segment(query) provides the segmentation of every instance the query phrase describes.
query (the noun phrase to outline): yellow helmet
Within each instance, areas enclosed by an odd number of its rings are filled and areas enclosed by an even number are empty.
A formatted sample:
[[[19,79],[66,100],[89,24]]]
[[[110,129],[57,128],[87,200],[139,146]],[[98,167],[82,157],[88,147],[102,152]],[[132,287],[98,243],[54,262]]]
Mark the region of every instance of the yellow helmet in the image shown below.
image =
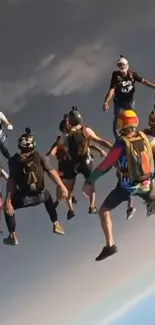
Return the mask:
[[[134,111],[130,109],[128,110],[121,110],[118,115],[117,122],[117,129],[121,131],[122,130],[130,127],[134,127],[137,128],[139,124],[139,119],[135,111]]]
[[[153,111],[149,114],[149,118],[148,123],[150,127],[154,127],[153,126],[155,127],[155,110],[151,110]]]

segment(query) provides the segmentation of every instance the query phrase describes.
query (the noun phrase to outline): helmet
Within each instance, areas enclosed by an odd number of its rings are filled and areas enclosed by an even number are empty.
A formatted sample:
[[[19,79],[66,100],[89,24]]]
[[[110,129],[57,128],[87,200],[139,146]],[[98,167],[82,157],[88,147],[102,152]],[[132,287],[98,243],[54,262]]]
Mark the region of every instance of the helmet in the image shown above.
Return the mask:
[[[66,114],[65,114],[63,119],[60,123],[59,125],[59,129],[62,133],[63,132],[66,130],[67,131],[69,127],[68,115]]]
[[[129,128],[137,128],[139,123],[139,119],[136,113],[135,112],[135,111],[128,109],[130,110],[121,110],[118,115],[117,122],[117,128],[119,131]]]
[[[77,106],[72,106],[72,108],[68,115],[69,124],[72,126],[77,126],[78,124],[82,124],[83,120],[82,121],[82,117],[77,108]]]
[[[155,127],[155,110],[151,110],[153,111],[149,114],[149,118],[148,123],[150,127],[154,127],[153,126]]]
[[[34,151],[34,150],[36,146],[36,141],[32,133],[31,134],[31,129],[29,128],[25,128],[25,133],[21,135],[19,139],[18,140],[18,148],[23,152],[27,153],[33,151]]]
[[[129,64],[127,60],[121,55],[117,62],[117,69],[121,72],[127,72],[129,68]]]

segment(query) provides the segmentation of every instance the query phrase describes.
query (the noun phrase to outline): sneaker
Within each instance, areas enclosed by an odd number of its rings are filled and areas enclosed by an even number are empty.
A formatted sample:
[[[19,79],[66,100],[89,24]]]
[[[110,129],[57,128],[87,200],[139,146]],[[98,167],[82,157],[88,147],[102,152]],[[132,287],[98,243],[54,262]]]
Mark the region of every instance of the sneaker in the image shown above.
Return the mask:
[[[136,208],[129,208],[126,212],[127,217],[125,218],[128,220],[130,220],[132,218],[136,211]]]
[[[14,245],[12,246],[17,245],[19,244],[19,243],[17,238],[15,234],[14,236],[9,235],[8,238],[4,238],[3,243],[6,245]]]
[[[75,217],[75,212],[72,210],[68,210],[67,215],[67,220],[70,220]]]
[[[89,209],[88,213],[91,214],[98,214],[98,211],[96,207],[89,207]]]
[[[101,252],[96,258],[95,260],[98,261],[100,261],[116,253],[118,250],[116,246],[117,245],[113,245],[111,246],[105,246]]]
[[[65,232],[63,227],[57,220],[53,225],[53,232],[59,234],[63,235],[64,233],[65,235]]]
[[[79,203],[73,195],[72,197],[72,203],[74,204],[78,204]]]

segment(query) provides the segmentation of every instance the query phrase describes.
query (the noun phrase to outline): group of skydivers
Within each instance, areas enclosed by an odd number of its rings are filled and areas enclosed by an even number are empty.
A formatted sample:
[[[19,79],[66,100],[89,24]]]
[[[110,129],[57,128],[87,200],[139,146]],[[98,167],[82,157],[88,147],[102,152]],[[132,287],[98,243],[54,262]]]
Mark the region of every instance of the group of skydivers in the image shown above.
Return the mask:
[[[70,220],[75,216],[74,204],[78,203],[74,195],[74,190],[76,178],[78,174],[84,175],[83,195],[89,199],[89,214],[95,214],[99,213],[101,224],[106,240],[106,244],[96,259],[98,261],[116,253],[118,250],[113,237],[111,216],[110,211],[115,208],[124,201],[128,202],[126,214],[128,220],[132,217],[136,210],[133,206],[133,196],[140,196],[146,204],[147,214],[149,216],[155,212],[155,198],[154,181],[155,169],[154,165],[155,155],[155,110],[150,113],[148,122],[149,128],[139,132],[139,119],[134,109],[135,103],[135,81],[155,89],[155,85],[147,80],[140,77],[137,73],[130,70],[128,62],[122,55],[117,62],[117,71],[113,71],[110,87],[105,99],[103,106],[104,111],[109,110],[109,102],[113,98],[114,105],[114,112],[113,131],[115,138],[114,146],[108,141],[99,137],[91,128],[85,126],[82,116],[77,107],[73,106],[69,113],[65,115],[59,126],[60,134],[50,149],[44,157],[36,150],[36,141],[34,136],[29,128],[25,128],[25,133],[21,135],[18,141],[19,152],[10,157],[10,155],[5,144],[6,137],[2,129],[2,124],[6,125],[11,131],[13,127],[6,118],[3,113],[0,113],[0,149],[4,156],[8,159],[9,175],[1,167],[1,175],[7,180],[6,195],[3,206],[5,219],[9,234],[4,240],[4,244],[14,245],[18,244],[16,232],[15,210],[26,207],[35,206],[43,202],[53,224],[53,232],[60,234],[64,234],[63,226],[58,222],[57,207],[61,201],[66,201],[68,208],[67,219]],[[108,194],[98,212],[95,202],[95,181],[101,176],[108,172],[112,167],[116,167],[116,174],[118,179],[116,187]],[[50,193],[45,187],[44,178],[45,171],[57,186],[56,191],[56,201],[54,202]],[[93,171],[93,162],[94,158],[92,151],[98,152],[104,159]],[[57,158],[58,166],[57,171],[53,168],[51,163],[54,156]],[[106,149],[110,152],[106,152],[101,147]]]

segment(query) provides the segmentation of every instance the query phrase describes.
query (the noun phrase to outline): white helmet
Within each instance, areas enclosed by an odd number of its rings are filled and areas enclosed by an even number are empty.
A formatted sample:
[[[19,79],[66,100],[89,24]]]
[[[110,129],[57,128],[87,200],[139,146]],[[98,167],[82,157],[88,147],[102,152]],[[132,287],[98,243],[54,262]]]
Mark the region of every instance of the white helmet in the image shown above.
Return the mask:
[[[121,72],[127,72],[129,68],[129,64],[127,60],[123,57],[119,57],[121,58],[117,61],[117,69]]]

